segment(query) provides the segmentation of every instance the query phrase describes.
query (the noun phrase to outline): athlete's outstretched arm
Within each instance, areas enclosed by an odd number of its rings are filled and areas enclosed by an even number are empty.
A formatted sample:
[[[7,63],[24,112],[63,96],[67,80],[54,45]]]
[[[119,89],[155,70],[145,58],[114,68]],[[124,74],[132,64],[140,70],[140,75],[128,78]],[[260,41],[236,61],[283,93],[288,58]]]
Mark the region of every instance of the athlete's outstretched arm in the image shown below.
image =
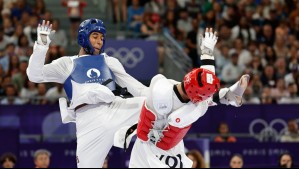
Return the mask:
[[[218,37],[217,36],[217,32],[213,32],[213,29],[211,28],[206,28],[205,34],[204,38],[201,34],[201,68],[203,68],[211,71],[215,73],[215,59],[213,55],[214,48],[217,42]]]
[[[222,88],[218,93],[214,95],[213,100],[214,102],[222,104],[229,105],[233,106],[238,107],[242,106],[243,102],[242,101],[242,97],[248,85],[250,78],[250,76],[246,74],[242,76],[239,81],[238,80],[235,84],[228,88]]]
[[[51,82],[62,83],[64,82],[68,75],[68,73],[72,70],[68,70],[69,66],[66,65],[72,65],[72,62],[70,58],[64,57],[53,62],[53,63],[46,65],[44,65],[47,52],[49,48],[49,44],[51,43],[51,40],[54,35],[55,31],[53,30],[52,29],[52,24],[50,24],[50,22],[43,21],[43,23],[38,25],[38,29],[37,35],[38,33],[38,38],[36,42],[35,41],[34,49],[29,61],[29,65],[27,69],[27,74],[30,81],[37,83]]]
[[[238,82],[237,82],[232,86],[228,88],[223,88],[218,91],[213,97],[213,101],[217,103],[239,107],[242,105],[242,97],[248,85],[250,77],[249,75],[243,75]],[[207,28],[205,32],[205,37],[201,37],[202,41],[201,46],[201,54],[202,52],[201,59],[201,67],[209,70],[215,73],[215,59],[213,55],[214,48],[217,42],[218,37],[217,36],[217,32],[213,32],[213,28]]]

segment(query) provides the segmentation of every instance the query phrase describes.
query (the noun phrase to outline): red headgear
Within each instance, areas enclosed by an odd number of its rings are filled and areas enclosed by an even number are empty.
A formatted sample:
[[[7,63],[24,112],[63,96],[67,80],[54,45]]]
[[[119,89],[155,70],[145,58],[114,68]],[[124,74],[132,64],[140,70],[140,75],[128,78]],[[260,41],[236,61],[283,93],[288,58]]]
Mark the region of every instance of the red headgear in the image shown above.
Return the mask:
[[[193,70],[184,77],[184,81],[183,81],[185,93],[187,94],[190,100],[194,103],[203,101],[209,98],[220,89],[220,82],[219,80],[214,73],[206,69],[200,68]]]

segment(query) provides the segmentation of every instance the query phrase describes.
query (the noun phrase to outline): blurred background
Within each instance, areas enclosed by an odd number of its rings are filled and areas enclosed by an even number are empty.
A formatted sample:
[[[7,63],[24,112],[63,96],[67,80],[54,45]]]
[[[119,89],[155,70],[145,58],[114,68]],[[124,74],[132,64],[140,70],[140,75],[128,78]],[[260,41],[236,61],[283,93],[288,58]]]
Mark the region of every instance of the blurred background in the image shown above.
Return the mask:
[[[106,53],[120,60],[127,72],[146,85],[149,85],[151,78],[160,73],[171,79],[181,81],[186,73],[196,67],[200,67],[200,36],[207,27],[211,27],[218,32],[219,38],[214,53],[217,67],[216,71],[222,86],[229,86],[238,80],[243,73],[251,74],[250,84],[244,95],[244,106],[240,108],[221,106],[210,108],[208,112],[193,125],[185,140],[186,151],[197,164],[196,168],[232,167],[286,167],[284,158],[293,161],[294,165],[299,164],[298,144],[299,140],[299,90],[299,2],[295,0],[0,0],[1,17],[0,22],[0,159],[2,167],[38,167],[34,160],[41,154],[51,159],[45,167],[76,167],[76,133],[74,124],[62,125],[59,110],[58,99],[66,96],[62,86],[55,84],[35,84],[29,81],[26,72],[28,62],[33,50],[34,43],[37,38],[37,25],[43,20],[50,20],[57,34],[50,47],[45,62],[50,63],[54,60],[63,56],[73,56],[78,54],[79,50],[76,39],[78,26],[86,18],[98,18],[103,20],[107,30]],[[130,153],[119,149],[112,149],[107,159],[107,167],[127,167]]]

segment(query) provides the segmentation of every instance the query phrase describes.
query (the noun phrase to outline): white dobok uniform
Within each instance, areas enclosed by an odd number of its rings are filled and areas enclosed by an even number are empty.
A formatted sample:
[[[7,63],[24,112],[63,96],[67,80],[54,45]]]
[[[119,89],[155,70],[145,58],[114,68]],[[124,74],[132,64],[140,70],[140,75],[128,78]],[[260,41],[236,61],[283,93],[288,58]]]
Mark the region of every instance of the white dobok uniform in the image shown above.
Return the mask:
[[[113,145],[114,133],[122,127],[132,125],[138,120],[141,108],[144,102],[144,98],[140,97],[125,99],[115,96],[109,88],[98,83],[80,84],[72,81],[72,98],[70,106],[67,108],[66,99],[60,99],[60,106],[63,123],[74,122],[76,123],[77,134],[77,160],[79,168],[98,168],[102,166],[107,155]],[[63,57],[56,60],[50,64],[44,65],[48,47],[43,46],[36,43],[34,47],[34,50],[29,62],[29,66],[27,72],[30,81],[37,83],[55,82],[57,83],[64,84],[74,69],[74,60],[83,57],[94,57],[92,56],[83,56]],[[115,82],[122,87],[126,87],[131,94],[135,96],[140,96],[144,95],[143,92],[148,88],[126,73],[120,62],[116,59],[103,54],[104,59],[106,64],[115,76]],[[87,105],[75,111],[76,107],[83,104],[87,104]],[[87,75],[91,78],[91,75]]]
[[[178,84],[179,82],[167,79],[162,75],[157,75],[152,80],[140,117],[138,124],[137,139],[134,145],[131,156],[129,167],[132,168],[191,168],[193,163],[185,154],[184,144],[182,139],[188,131],[193,123],[205,114],[211,102],[211,100],[193,104],[192,102],[186,103],[182,103],[178,97],[174,89],[174,85]],[[124,127],[115,138],[115,145],[122,148],[124,147],[124,132],[129,127]],[[130,136],[126,142],[128,147],[128,145],[132,136]],[[149,132],[139,133],[143,129]],[[172,133],[167,132],[172,130]]]

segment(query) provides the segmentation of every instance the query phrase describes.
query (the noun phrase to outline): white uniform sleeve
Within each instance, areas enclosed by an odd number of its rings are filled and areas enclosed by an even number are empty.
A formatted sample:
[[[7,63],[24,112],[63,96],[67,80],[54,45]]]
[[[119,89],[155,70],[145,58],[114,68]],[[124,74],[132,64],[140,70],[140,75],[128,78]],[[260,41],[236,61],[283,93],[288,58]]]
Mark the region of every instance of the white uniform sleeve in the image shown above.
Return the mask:
[[[48,51],[48,47],[43,46],[36,43],[35,42],[33,54],[31,56],[29,61],[29,65],[27,69],[27,73],[29,80],[35,83],[55,82],[58,83],[63,84],[70,74],[72,70],[72,61],[70,57],[63,57],[58,59],[54,61],[50,64],[44,65],[47,51]]]
[[[179,109],[171,113],[168,118],[168,123],[173,126],[180,128],[184,128],[190,125],[196,121],[206,113],[208,109],[208,102],[206,101],[201,102],[196,104],[194,104],[191,102],[188,103]]]
[[[206,69],[214,73],[217,72],[215,70],[215,66],[211,65],[201,65],[201,68]],[[215,60],[214,56],[211,56],[204,54],[202,55],[201,56],[201,61],[206,60],[208,60],[215,61]]]
[[[126,87],[131,94],[136,97],[145,96],[146,96],[147,92],[149,89],[126,72],[123,66],[116,58],[110,57],[106,55],[106,62],[108,66],[114,74],[116,79],[116,83],[120,85],[122,87]]]
[[[170,83],[172,83],[174,85],[180,84],[182,82],[175,81],[177,80],[169,79],[168,79]]]

